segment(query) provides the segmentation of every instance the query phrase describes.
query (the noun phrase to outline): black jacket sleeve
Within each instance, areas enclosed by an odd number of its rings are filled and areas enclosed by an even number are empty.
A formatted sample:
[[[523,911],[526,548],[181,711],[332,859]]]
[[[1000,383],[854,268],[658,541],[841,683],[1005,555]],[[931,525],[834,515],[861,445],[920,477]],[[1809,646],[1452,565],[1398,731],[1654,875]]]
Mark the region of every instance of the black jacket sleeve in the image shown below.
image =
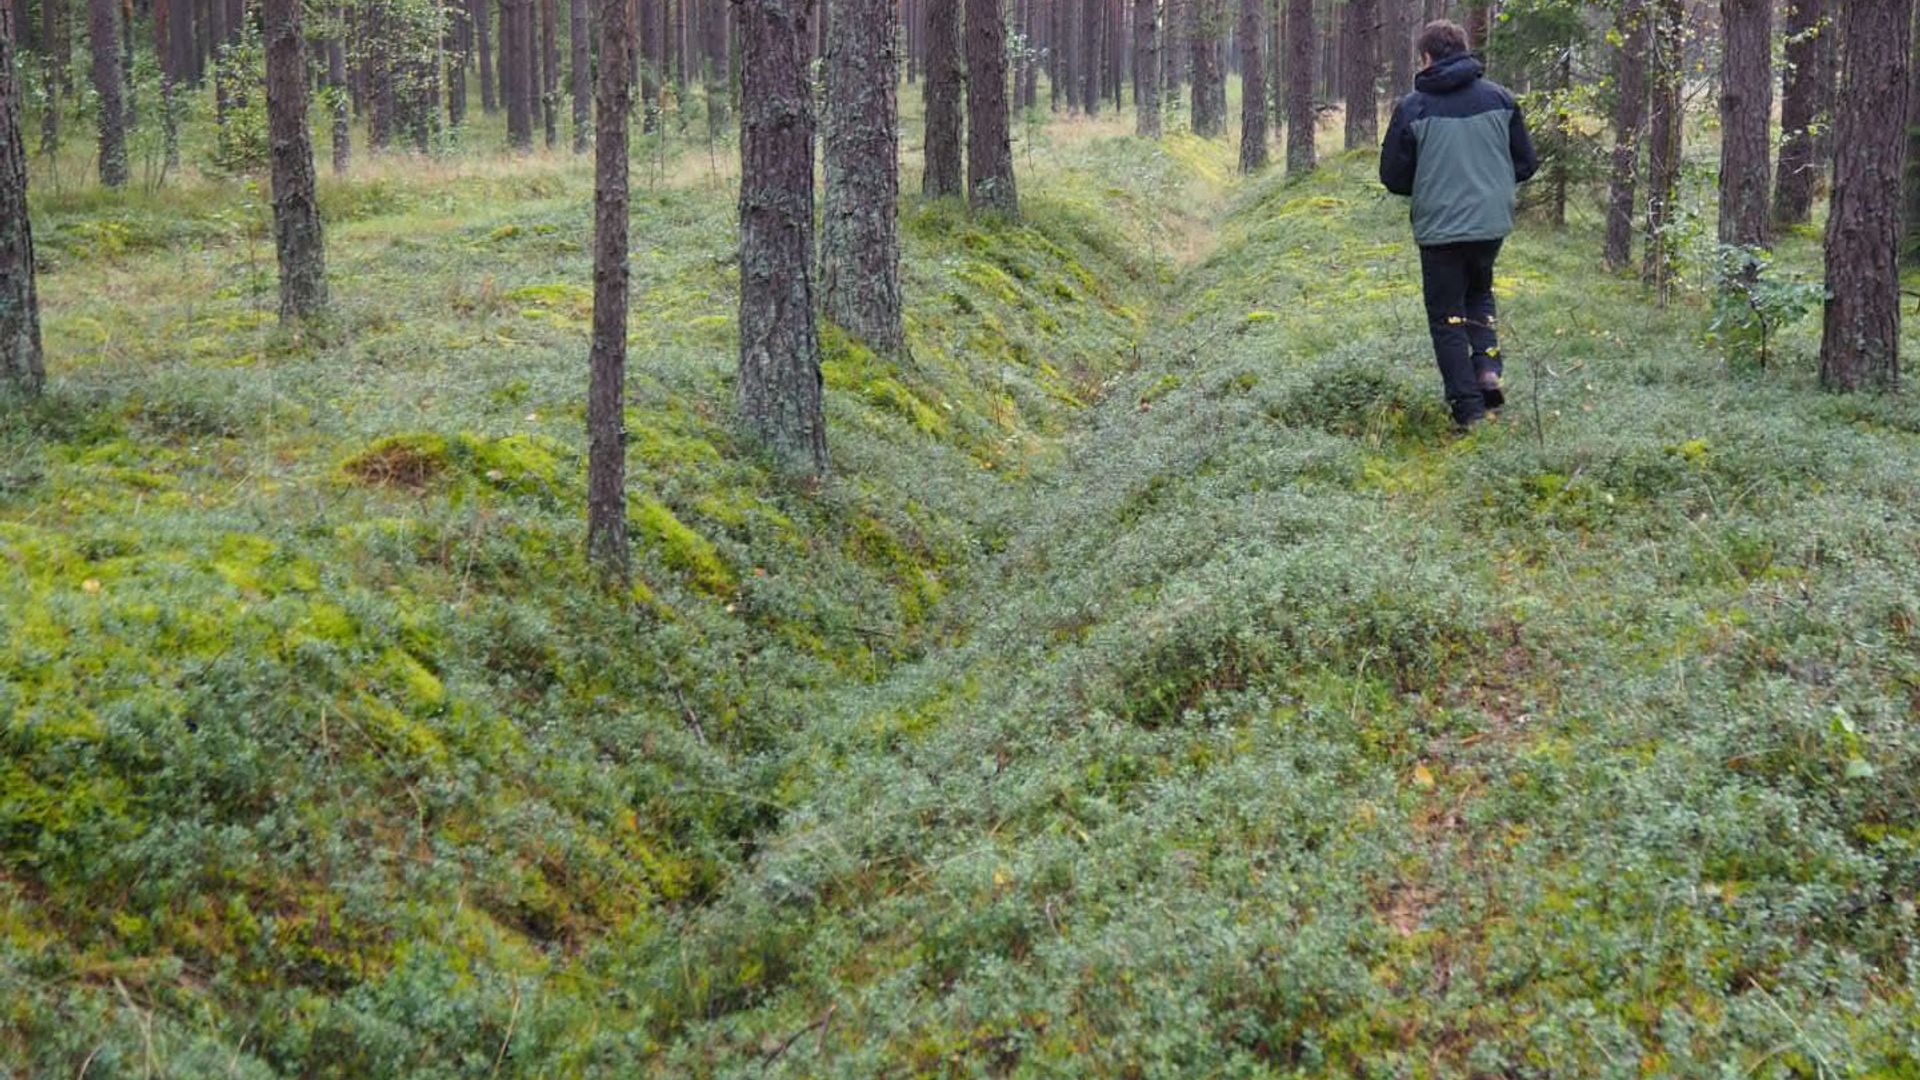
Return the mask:
[[[1520,106],[1516,101],[1512,107],[1510,122],[1510,151],[1513,162],[1516,182],[1524,183],[1534,177],[1539,165],[1539,159],[1524,120]]]
[[[1401,100],[1394,110],[1382,147],[1379,169],[1380,180],[1387,190],[1394,194],[1406,196],[1412,194],[1417,170],[1418,146],[1409,117],[1411,97]]]

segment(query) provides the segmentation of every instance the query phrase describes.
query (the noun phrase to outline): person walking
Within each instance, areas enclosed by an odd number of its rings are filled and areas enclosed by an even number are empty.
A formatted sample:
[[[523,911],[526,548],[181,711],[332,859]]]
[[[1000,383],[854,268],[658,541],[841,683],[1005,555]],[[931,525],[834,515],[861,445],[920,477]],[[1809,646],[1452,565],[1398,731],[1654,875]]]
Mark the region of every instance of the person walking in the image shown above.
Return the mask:
[[[1421,256],[1424,297],[1435,355],[1455,425],[1467,429],[1504,403],[1493,288],[1495,263],[1506,237],[1512,232],[1516,187],[1533,177],[1539,162],[1517,101],[1507,89],[1484,77],[1484,65],[1469,52],[1467,34],[1458,24],[1443,20],[1427,24],[1416,39],[1423,63],[1412,92],[1397,104],[1384,139],[1379,170],[1380,180],[1391,193],[1411,197],[1411,225]]]

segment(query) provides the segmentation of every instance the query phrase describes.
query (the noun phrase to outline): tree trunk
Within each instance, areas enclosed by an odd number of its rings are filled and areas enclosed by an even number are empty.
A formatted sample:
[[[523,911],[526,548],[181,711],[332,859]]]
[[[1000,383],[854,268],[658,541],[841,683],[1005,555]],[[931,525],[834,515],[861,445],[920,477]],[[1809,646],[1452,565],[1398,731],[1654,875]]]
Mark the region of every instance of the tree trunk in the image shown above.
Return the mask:
[[[1046,0],[1048,8],[1049,42],[1047,53],[1050,110],[1056,112],[1061,110],[1067,80],[1065,60],[1069,21],[1066,17],[1067,0]],[[926,0],[930,5],[941,0]]]
[[[1721,244],[1761,248],[1768,243],[1769,193],[1769,125],[1772,102],[1771,35],[1770,0],[1721,0],[1724,40],[1720,107],[1722,144],[1719,184],[1719,237]]]
[[[345,175],[350,165],[350,126],[345,51],[342,39],[345,33],[345,16],[343,6],[336,4],[334,11],[334,29],[327,41],[328,83],[334,92],[331,136],[332,168],[336,177]]]
[[[1864,388],[1898,391],[1899,301],[1898,253],[1905,110],[1891,105],[1906,100],[1912,39],[1912,0],[1849,0],[1841,5],[1844,60],[1835,135],[1835,182],[1826,235],[1827,298],[1821,354],[1821,383],[1829,389],[1851,391]]]
[[[1162,130],[1159,86],[1160,70],[1156,0],[1134,0],[1134,36],[1136,95],[1136,134],[1141,137],[1159,139]]]
[[[1263,41],[1262,16],[1266,0],[1241,0],[1240,22],[1238,39],[1242,74],[1242,136],[1239,159],[1241,172],[1250,173],[1264,170],[1269,164],[1267,121],[1267,104],[1261,46]]]
[[[395,57],[398,50],[393,38],[398,32],[394,11],[384,3],[373,3],[367,7],[371,40],[369,47],[370,104],[368,130],[368,140],[371,151],[385,151],[390,145],[397,112]],[[221,0],[214,0],[217,7]]]
[[[1821,165],[1814,153],[1813,127],[1817,122],[1826,95],[1821,90],[1826,73],[1820,57],[1821,37],[1825,32],[1825,0],[1788,0],[1787,19],[1786,66],[1782,103],[1782,141],[1779,149],[1772,210],[1774,223],[1785,226],[1803,224],[1810,220],[1814,187]]]
[[[1037,85],[1039,66],[1039,49],[1038,38],[1040,19],[1038,12],[1042,0],[1023,0],[1024,11],[1022,24],[1023,44],[1022,72],[1019,85],[1018,102],[1021,109],[1036,109],[1038,100]]]
[[[585,154],[591,140],[592,110],[591,34],[589,29],[587,0],[570,0],[570,64],[573,134],[573,153]],[[607,51],[607,55],[628,69],[622,81],[622,100],[631,100],[631,64],[627,59],[628,51]],[[621,21],[625,29],[625,40],[630,41],[632,34],[631,17],[623,16]],[[627,175],[624,156],[621,165],[621,176]],[[629,7],[628,0],[619,0],[622,7]]]
[[[539,0],[541,104],[546,148],[552,150],[558,145],[558,73],[557,0]]]
[[[1186,0],[1191,17],[1188,32],[1191,51],[1191,89],[1190,93],[1191,127],[1194,134],[1204,138],[1220,137],[1225,132],[1225,74],[1222,69],[1219,42],[1225,31],[1222,7],[1224,0]]]
[[[22,88],[17,71],[14,44],[15,24],[10,10],[0,9],[0,387],[37,395],[44,382],[44,366],[35,281],[35,263],[28,207],[28,178],[22,108]]]
[[[178,126],[181,109],[181,88],[186,80],[192,46],[192,8],[186,0],[158,0],[154,5],[156,52],[160,60],[164,161],[166,170],[177,170],[180,165]],[[48,107],[52,108],[52,96],[48,95]]]
[[[465,0],[442,0],[443,27],[442,48],[446,85],[448,127],[450,131],[459,129],[465,122],[468,103],[465,64],[466,44],[470,37],[470,29],[466,21]]]
[[[63,0],[42,0],[43,81],[45,86],[46,100],[41,119],[41,141],[43,154],[56,153],[60,141],[59,118],[59,102],[66,76],[67,44],[61,35]],[[14,79],[20,78],[16,70]]]
[[[663,109],[661,69],[664,54],[663,19],[656,0],[633,0],[637,12],[636,25],[639,31],[638,74],[641,91],[640,107],[643,132],[650,134],[659,130]]]
[[[1910,69],[1906,110],[1906,144],[1903,237],[1901,260],[1907,266],[1920,265],[1920,90],[1915,84],[1920,82],[1920,62],[1910,62]],[[1920,27],[1916,27],[1916,35],[1920,37]]]
[[[806,0],[741,0],[739,28],[742,52],[740,223],[740,344],[739,401],[744,427],[789,468],[818,476],[828,471],[820,355],[813,302],[813,103],[807,75],[810,36]]]
[[[1653,0],[1652,79],[1648,150],[1647,228],[1644,247],[1643,280],[1654,286],[1663,304],[1670,286],[1674,246],[1669,230],[1673,221],[1673,203],[1677,200],[1684,119],[1685,36],[1686,18],[1684,0]]]
[[[1383,46],[1390,69],[1390,103],[1394,103],[1411,89],[1414,61],[1412,43],[1413,32],[1410,26],[1413,0],[1383,0],[1387,7],[1386,31]]]
[[[634,44],[630,0],[599,0],[601,56],[598,84],[595,160],[594,294],[588,403],[589,479],[588,559],[606,583],[623,584],[628,580],[630,555],[626,521],[624,399],[629,282],[628,121]]]
[[[1289,176],[1300,176],[1312,171],[1317,163],[1315,141],[1317,120],[1313,99],[1316,48],[1313,0],[1288,0],[1287,17],[1288,53],[1287,72],[1287,171]]]
[[[1081,83],[1079,96],[1087,116],[1096,116],[1100,109],[1102,56],[1100,33],[1101,0],[1081,0],[1081,34],[1078,54],[1081,59]]]
[[[1344,70],[1343,95],[1345,102],[1345,149],[1376,149],[1379,140],[1377,90],[1378,65],[1378,14],[1376,0],[1347,0],[1343,47]]]
[[[825,180],[822,243],[823,308],[828,318],[881,356],[892,360],[905,354],[897,225],[899,188],[896,17],[896,0],[834,0],[826,68],[827,110],[824,137]]]
[[[1163,96],[1169,101],[1177,101],[1180,91],[1187,85],[1191,48],[1186,38],[1190,17],[1188,9],[1193,0],[1165,0],[1165,10],[1162,17],[1163,39],[1161,49],[1163,72]]]
[[[730,123],[727,113],[729,101],[727,3],[709,0],[703,20],[704,92],[707,108],[710,139],[720,139]],[[889,19],[890,25],[897,25],[897,20]]]
[[[1483,56],[1490,44],[1492,25],[1492,9],[1494,0],[1467,0],[1465,28],[1468,35],[1470,49]]]
[[[1006,70],[1005,30],[998,0],[966,0],[967,119],[967,167],[969,198],[973,208],[1018,217],[1018,203],[1011,147]]]
[[[1614,51],[1617,99],[1614,114],[1614,132],[1604,257],[1607,269],[1617,272],[1630,265],[1640,138],[1646,110],[1647,92],[1646,65],[1648,17],[1643,0],[1623,0],[1616,17],[1615,37],[1619,43]]]
[[[477,69],[483,112],[491,116],[499,107],[495,78],[496,67],[491,29],[491,3],[487,0],[469,0],[469,16],[472,22],[477,42]]]
[[[509,143],[515,151],[526,152],[533,148],[533,90],[526,53],[531,52],[527,25],[533,0],[502,0],[501,36],[502,76],[503,90],[506,96]]]
[[[117,0],[89,0],[90,32],[93,67],[92,76],[98,104],[98,165],[101,184],[111,188],[123,187],[128,181],[128,163],[122,95],[124,83],[119,42],[119,8]]]
[[[922,193],[930,199],[960,195],[963,181],[962,160],[963,102],[965,69],[960,40],[961,0],[927,0],[926,29],[927,46],[925,88],[925,168]]]
[[[321,315],[327,304],[323,233],[315,196],[316,180],[307,114],[308,83],[301,24],[301,0],[267,0],[265,15],[266,39],[266,87],[270,145],[274,234],[280,277],[280,319],[285,324]]]

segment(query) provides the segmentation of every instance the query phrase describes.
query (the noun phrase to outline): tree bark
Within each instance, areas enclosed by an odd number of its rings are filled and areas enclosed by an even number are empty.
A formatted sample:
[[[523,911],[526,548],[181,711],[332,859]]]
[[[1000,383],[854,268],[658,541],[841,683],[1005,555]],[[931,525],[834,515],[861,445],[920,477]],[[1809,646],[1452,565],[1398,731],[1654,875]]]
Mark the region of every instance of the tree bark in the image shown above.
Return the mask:
[[[591,137],[592,105],[591,39],[587,0],[570,0],[570,64],[573,136],[572,150],[576,154],[584,154],[588,149]],[[631,98],[631,64],[626,60],[627,51],[610,51],[606,53],[629,70],[623,86],[624,101]],[[628,41],[632,35],[630,18],[622,16]],[[623,159],[621,170],[624,177],[626,169]],[[623,7],[628,6],[627,0],[620,0]]]
[[[727,112],[729,103],[727,3],[709,0],[702,22],[704,89],[710,137],[718,141],[729,123]],[[897,21],[890,19],[890,24],[897,25]],[[823,4],[827,0],[815,0]]]
[[[640,89],[640,106],[643,132],[650,134],[659,130],[664,107],[661,72],[664,54],[663,19],[656,0],[634,0],[637,15],[635,22],[639,32],[639,62],[637,66]]]
[[[1177,101],[1180,91],[1187,85],[1191,48],[1186,39],[1190,18],[1188,9],[1193,0],[1165,0],[1165,10],[1162,17],[1163,37],[1161,52],[1163,64],[1163,96],[1170,101]]]
[[[1821,383],[1829,389],[1847,391],[1868,388],[1892,392],[1899,390],[1899,290],[1898,257],[1905,109],[1893,106],[1907,98],[1913,15],[1912,0],[1847,0],[1842,7],[1843,84],[1837,100],[1835,182],[1826,235],[1827,298],[1821,354]]]
[[[1674,245],[1669,232],[1673,219],[1673,203],[1677,200],[1684,119],[1685,34],[1686,18],[1684,0],[1652,0],[1652,80],[1648,148],[1647,224],[1643,262],[1643,280],[1654,286],[1663,304],[1670,287]]]
[[[1221,64],[1220,40],[1225,33],[1223,7],[1224,0],[1186,0],[1191,15],[1188,33],[1191,51],[1190,125],[1194,134],[1204,138],[1220,137],[1225,131],[1225,74]]]
[[[1490,44],[1492,28],[1492,10],[1494,0],[1466,0],[1465,25],[1469,41],[1469,46],[1475,53],[1484,55]]]
[[[1379,63],[1378,30],[1378,13],[1376,0],[1347,0],[1343,47],[1344,70],[1343,95],[1345,102],[1345,148],[1349,150],[1376,148],[1379,140],[1377,86]]]
[[[1386,30],[1383,45],[1390,70],[1390,102],[1394,103],[1411,89],[1414,62],[1412,42],[1413,32],[1411,25],[1412,0],[1383,0],[1387,7],[1388,17],[1385,21]]]
[[[541,46],[540,53],[541,99],[545,145],[550,151],[558,145],[558,112],[559,92],[558,73],[557,0],[539,0],[539,13]]]
[[[120,15],[117,0],[89,0],[91,50],[93,64],[92,77],[98,104],[98,167],[101,184],[111,188],[123,187],[128,181],[128,160],[125,139],[125,120],[122,97],[124,84],[119,41]]]
[[[1772,103],[1771,0],[1721,0],[1724,40],[1720,107],[1722,144],[1719,183],[1719,239],[1722,244],[1760,248],[1768,243],[1769,207],[1769,128]]]
[[[491,0],[468,0],[469,12],[477,42],[477,69],[483,112],[491,116],[499,107],[495,78],[496,66],[491,29]]]
[[[879,355],[893,360],[905,354],[899,260],[897,209],[899,192],[896,15],[896,0],[834,0],[826,68],[827,111],[824,138],[825,186],[822,243],[823,307],[828,318]]]
[[[532,150],[532,93],[525,54],[530,49],[525,32],[526,17],[534,0],[501,0],[500,44],[502,88],[506,98],[507,123],[510,146],[516,151],[525,152]]]
[[[44,382],[44,363],[36,293],[35,264],[28,207],[28,177],[22,109],[22,89],[17,70],[14,43],[15,26],[11,10],[0,9],[0,385],[29,394],[39,394]]]
[[[301,24],[301,0],[267,0],[265,12],[267,85],[274,235],[280,275],[280,319],[285,324],[320,316],[327,306],[323,232],[315,195],[316,181],[307,111],[308,83]]]
[[[1287,15],[1288,56],[1287,69],[1287,172],[1289,176],[1300,176],[1312,171],[1316,164],[1315,140],[1317,120],[1313,99],[1316,48],[1313,0],[1288,0]]]
[[[344,176],[348,170],[351,156],[349,108],[344,40],[346,29],[344,5],[337,4],[334,8],[334,28],[327,40],[328,83],[334,93],[331,134],[332,168],[335,176]]]
[[[624,584],[630,576],[630,553],[626,523],[624,397],[629,292],[628,133],[634,46],[630,0],[599,0],[601,56],[598,84],[595,159],[594,293],[588,403],[588,559],[606,583]]]
[[[1101,12],[1101,0],[1081,0],[1081,32],[1078,53],[1081,59],[1081,82],[1079,94],[1083,109],[1088,116],[1096,116],[1100,110],[1102,55],[1100,34]]]
[[[1241,60],[1242,82],[1242,135],[1239,159],[1241,172],[1250,173],[1264,170],[1269,164],[1267,121],[1267,104],[1261,46],[1263,42],[1262,15],[1266,0],[1241,0],[1241,7],[1238,40]]]
[[[819,476],[828,470],[820,354],[813,296],[813,104],[807,73],[810,30],[805,0],[741,0],[740,36],[742,51],[740,226],[740,342],[739,403],[744,427],[790,469]]]
[[[1825,82],[1828,74],[1821,60],[1821,36],[1826,33],[1826,0],[1788,0],[1786,60],[1782,105],[1782,141],[1779,149],[1772,210],[1773,220],[1780,225],[1799,225],[1810,221],[1813,192],[1822,165],[1815,155],[1813,128],[1826,104]]]
[[[999,0],[966,0],[967,120],[967,172],[970,204],[976,209],[1018,217],[1018,204],[1011,144],[1004,23],[1001,16]]]
[[[1909,66],[1908,98],[1906,108],[1906,157],[1904,169],[1904,213],[1901,261],[1906,266],[1920,265],[1920,90],[1915,84],[1920,82],[1920,62],[1911,62],[1920,58],[1911,58]],[[1920,37],[1920,27],[1916,27],[1916,37]]]
[[[927,0],[926,29],[927,47],[925,89],[925,171],[923,177],[923,194],[931,199],[960,195],[963,181],[962,158],[963,104],[965,69],[960,40],[961,0]]]
[[[1141,137],[1158,139],[1162,133],[1160,94],[1160,65],[1156,0],[1135,0],[1133,24],[1135,60],[1134,69],[1136,84],[1136,134]]]
[[[465,59],[471,30],[466,21],[465,0],[442,0],[443,28],[442,46],[447,94],[447,118],[449,131],[464,126],[468,104]]]
[[[46,94],[46,104],[42,111],[41,126],[42,152],[48,154],[56,152],[60,141],[59,118],[60,109],[59,101],[68,77],[65,72],[66,44],[61,35],[63,0],[42,0],[43,77]]]
[[[1643,0],[1623,0],[1616,16],[1615,74],[1617,98],[1614,113],[1614,132],[1604,257],[1606,268],[1616,272],[1630,265],[1640,139],[1645,117],[1647,94],[1646,58],[1648,34],[1648,17]]]

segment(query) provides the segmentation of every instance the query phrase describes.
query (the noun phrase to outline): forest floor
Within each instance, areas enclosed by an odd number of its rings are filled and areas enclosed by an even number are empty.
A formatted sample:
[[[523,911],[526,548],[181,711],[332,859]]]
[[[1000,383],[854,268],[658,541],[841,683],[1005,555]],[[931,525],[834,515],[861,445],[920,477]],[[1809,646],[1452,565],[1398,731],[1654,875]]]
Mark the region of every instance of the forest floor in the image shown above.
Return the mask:
[[[809,493],[773,475],[732,439],[733,188],[704,154],[672,159],[636,194],[630,470],[640,583],[624,598],[595,593],[582,561],[590,171],[577,161],[384,166],[323,191],[338,322],[302,340],[275,330],[263,207],[237,186],[50,195],[37,203],[52,382],[46,401],[0,414],[0,1066],[26,1075],[284,1076],[703,1075],[1898,1076],[1920,1072],[1920,729],[1920,406],[1814,390],[1811,327],[1785,332],[1766,371],[1730,369],[1695,293],[1657,307],[1636,283],[1600,274],[1595,223],[1522,228],[1501,264],[1510,408],[1468,438],[1450,436],[1428,349],[1404,207],[1371,182],[1372,156],[1335,157],[1308,181],[1234,177],[1227,143],[1133,141],[1118,119],[1022,129],[1023,225],[970,222],[957,207],[910,200],[903,212],[912,358],[889,364],[829,333],[827,373],[835,478]],[[1782,270],[1812,269],[1812,241],[1784,244]]]

